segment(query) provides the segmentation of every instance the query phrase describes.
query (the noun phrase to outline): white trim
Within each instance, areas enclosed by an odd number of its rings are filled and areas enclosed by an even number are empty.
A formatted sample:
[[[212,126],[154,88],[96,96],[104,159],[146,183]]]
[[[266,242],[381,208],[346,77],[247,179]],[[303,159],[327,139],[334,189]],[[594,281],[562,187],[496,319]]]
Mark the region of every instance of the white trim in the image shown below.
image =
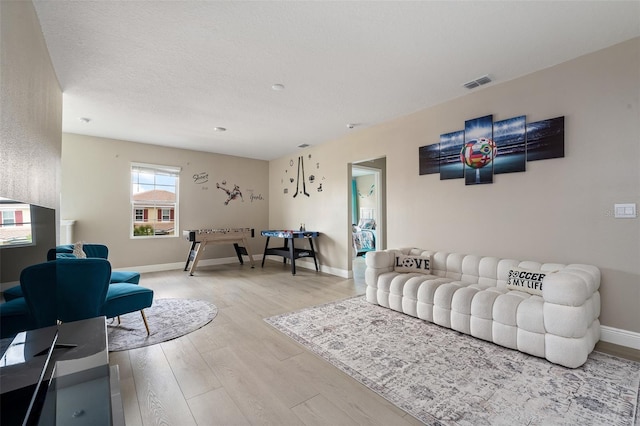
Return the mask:
[[[376,221],[376,248],[380,249],[385,246],[386,242],[384,240],[384,226],[385,222],[384,215],[387,212],[383,211],[382,170],[378,168],[366,166],[359,162],[357,163],[352,163],[351,166],[352,172],[355,170],[362,170],[374,175],[374,180],[377,193],[376,214],[375,223]],[[349,246],[351,246],[351,233],[349,233]],[[351,222],[351,218],[349,218],[349,223]]]
[[[138,169],[146,169],[151,171],[160,170],[164,172],[178,174],[182,171],[180,166],[172,166],[156,164],[136,162],[131,161],[130,165],[131,164],[132,168],[135,167]]]
[[[601,341],[615,344],[627,347],[638,350],[640,350],[640,333],[630,331],[606,326],[601,326]]]
[[[186,262],[173,262],[175,263],[157,264],[153,265],[135,266],[119,268],[114,268],[113,271],[135,271],[140,273],[157,272],[173,270],[183,270]],[[227,258],[207,259],[203,259],[198,262],[198,267],[203,266],[220,265],[225,264],[238,263],[238,257],[225,257]],[[257,263],[256,256],[253,256],[254,264]],[[247,265],[249,261],[245,260],[245,265]],[[262,257],[261,255],[259,259],[261,261]]]
[[[185,262],[177,262],[173,263],[139,266],[135,266],[119,268],[115,268],[114,271],[135,271],[140,273],[157,272],[184,269]],[[237,257],[225,257],[227,258],[208,259],[202,260],[198,262],[198,266],[206,266],[238,263]],[[320,272],[322,272],[348,279],[352,277],[351,271],[320,265],[319,266]],[[311,261],[298,260],[296,262],[296,268],[303,268],[315,271],[315,264]],[[261,265],[257,264],[262,261],[262,255],[254,255],[253,258],[257,268]],[[281,261],[281,256],[277,259]],[[245,259],[245,265],[247,264]]]

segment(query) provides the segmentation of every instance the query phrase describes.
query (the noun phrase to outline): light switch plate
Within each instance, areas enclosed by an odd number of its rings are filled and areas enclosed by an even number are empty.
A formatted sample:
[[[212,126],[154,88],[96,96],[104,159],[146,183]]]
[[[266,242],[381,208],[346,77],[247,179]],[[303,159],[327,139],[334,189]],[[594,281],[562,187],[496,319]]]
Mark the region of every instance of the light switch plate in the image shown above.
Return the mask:
[[[636,218],[637,216],[636,203],[625,203],[623,204],[614,204],[614,218]]]

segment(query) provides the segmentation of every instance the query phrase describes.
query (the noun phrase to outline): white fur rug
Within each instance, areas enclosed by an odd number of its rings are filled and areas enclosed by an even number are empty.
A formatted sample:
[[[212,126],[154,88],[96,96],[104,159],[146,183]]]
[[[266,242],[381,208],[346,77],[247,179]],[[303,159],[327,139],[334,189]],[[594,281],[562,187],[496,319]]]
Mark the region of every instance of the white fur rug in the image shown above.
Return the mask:
[[[596,352],[592,353],[585,365],[576,369],[570,369],[396,312],[369,303],[361,296],[264,319],[270,324],[421,421],[430,425],[634,425],[639,419],[638,402],[640,382],[640,363],[626,360]]]

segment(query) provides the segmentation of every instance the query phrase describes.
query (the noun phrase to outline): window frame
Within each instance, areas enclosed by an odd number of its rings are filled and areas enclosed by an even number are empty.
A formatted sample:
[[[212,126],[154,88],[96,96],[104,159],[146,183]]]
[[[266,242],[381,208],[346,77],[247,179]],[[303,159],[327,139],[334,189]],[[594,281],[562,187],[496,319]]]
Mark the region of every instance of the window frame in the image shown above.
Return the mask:
[[[129,179],[130,191],[130,222],[129,235],[130,239],[179,238],[179,196],[180,176],[181,168],[177,166],[131,162],[129,170],[130,175]],[[145,203],[135,202],[134,197],[135,195],[145,191],[135,191],[134,188],[142,185],[139,173],[145,171],[153,175],[153,183],[147,183],[143,185],[153,187],[147,191],[156,190],[162,190],[169,187],[158,182],[157,176],[169,176],[175,179],[171,187],[175,191],[168,191],[176,193],[174,202],[160,202],[156,200]],[[135,226],[140,223],[153,227],[153,233],[149,235],[135,235]],[[156,228],[155,224],[166,224],[173,223],[173,232],[170,234],[163,233],[161,229]],[[163,210],[167,210],[170,216],[173,209],[173,220],[164,221],[164,216],[158,217]],[[138,221],[137,211],[142,211],[143,221]],[[134,181],[135,173],[138,173],[138,179]]]
[[[0,248],[4,249],[20,247],[36,246],[36,241],[33,206],[29,204],[1,197],[0,198]],[[9,230],[18,234],[26,234],[23,236],[19,235],[11,237],[5,235],[5,230]],[[22,212],[28,210],[27,214]],[[7,217],[11,214],[12,218]]]

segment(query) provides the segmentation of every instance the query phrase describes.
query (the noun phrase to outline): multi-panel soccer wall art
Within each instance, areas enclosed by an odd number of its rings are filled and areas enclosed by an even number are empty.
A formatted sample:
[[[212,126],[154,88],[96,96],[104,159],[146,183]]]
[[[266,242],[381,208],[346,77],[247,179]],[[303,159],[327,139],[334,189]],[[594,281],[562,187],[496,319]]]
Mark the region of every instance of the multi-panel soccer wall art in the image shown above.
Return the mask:
[[[440,180],[464,178],[466,185],[493,183],[493,175],[498,174],[526,171],[526,162],[532,161],[564,157],[564,116],[526,124],[525,115],[494,122],[492,114],[466,121],[464,130],[441,134],[439,143],[419,147],[419,175],[440,173]]]

